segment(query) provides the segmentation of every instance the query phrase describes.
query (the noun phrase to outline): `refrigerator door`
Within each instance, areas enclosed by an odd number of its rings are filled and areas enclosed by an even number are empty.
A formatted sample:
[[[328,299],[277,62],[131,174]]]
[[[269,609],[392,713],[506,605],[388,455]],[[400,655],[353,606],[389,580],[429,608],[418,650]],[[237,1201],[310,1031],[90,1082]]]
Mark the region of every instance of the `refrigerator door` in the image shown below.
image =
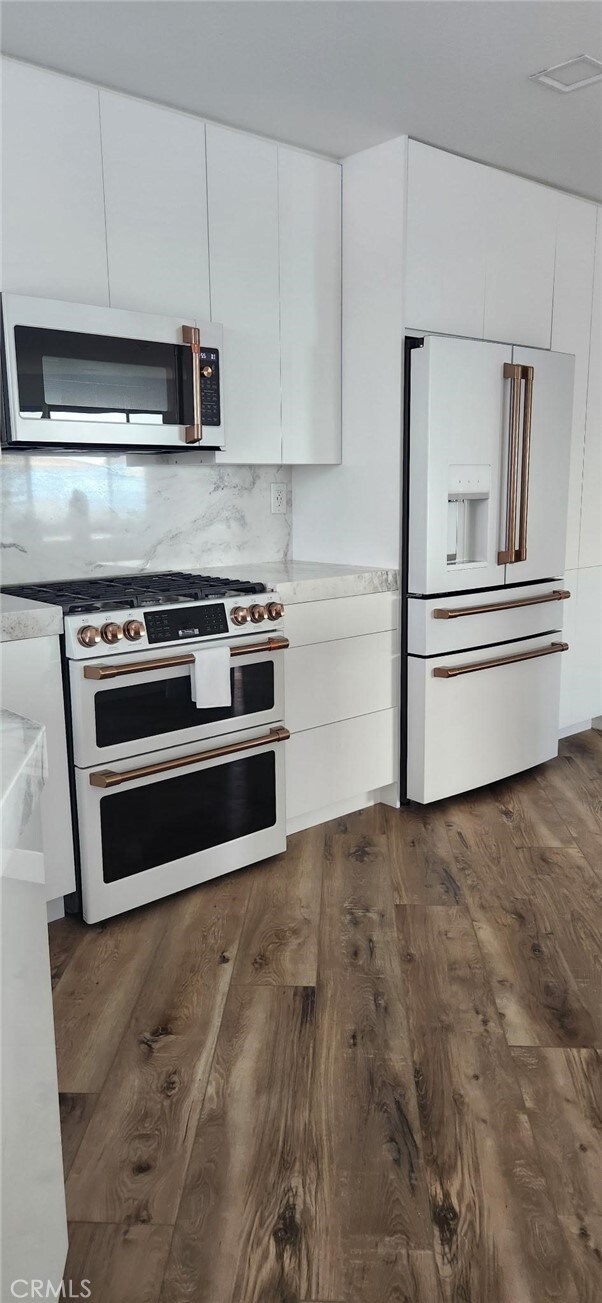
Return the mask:
[[[508,345],[431,335],[411,352],[409,424],[409,532],[408,587],[409,593],[432,594],[503,586],[506,581],[506,564],[498,559],[503,528],[510,386],[504,378],[504,366],[512,361],[512,348]]]
[[[518,369],[514,381],[510,376],[510,391],[516,386],[518,426],[517,437],[517,479],[515,539],[502,537],[501,547],[514,552],[506,567],[506,583],[513,584],[559,576],[564,574],[573,393],[574,357],[570,355],[515,346],[512,353],[512,364]],[[508,483],[512,472],[512,446],[508,452]],[[508,527],[508,518],[505,506],[501,536]],[[512,420],[510,420],[510,445],[512,441]]]

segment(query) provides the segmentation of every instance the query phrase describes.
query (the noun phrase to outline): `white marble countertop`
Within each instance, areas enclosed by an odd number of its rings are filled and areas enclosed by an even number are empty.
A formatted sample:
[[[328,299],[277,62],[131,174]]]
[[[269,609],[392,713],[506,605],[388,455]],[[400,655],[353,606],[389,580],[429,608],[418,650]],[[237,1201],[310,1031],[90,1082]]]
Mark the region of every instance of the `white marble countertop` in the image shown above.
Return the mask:
[[[283,601],[288,604],[399,590],[399,570],[354,565],[356,566],[289,560],[291,561],[260,564],[252,563],[242,568],[229,566],[226,571],[231,578],[245,578],[262,582],[277,589]]]
[[[46,780],[47,767],[45,731],[43,726],[3,708],[0,712],[0,806],[2,829],[2,862],[6,860],[6,854],[15,849],[28,822]]]
[[[0,593],[0,642],[21,640],[63,633],[63,610],[57,606],[18,597],[12,594]]]

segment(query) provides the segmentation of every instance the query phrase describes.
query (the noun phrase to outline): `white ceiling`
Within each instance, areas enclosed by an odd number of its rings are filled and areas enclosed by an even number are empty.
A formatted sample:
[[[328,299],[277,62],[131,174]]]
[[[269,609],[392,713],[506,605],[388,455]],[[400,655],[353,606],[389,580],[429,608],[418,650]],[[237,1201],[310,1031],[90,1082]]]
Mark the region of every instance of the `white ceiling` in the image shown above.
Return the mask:
[[[2,46],[6,53],[111,87],[340,158],[401,133],[602,200],[602,83],[565,95],[528,81],[529,74],[584,52],[602,60],[602,4],[575,0],[313,0],[4,0]]]

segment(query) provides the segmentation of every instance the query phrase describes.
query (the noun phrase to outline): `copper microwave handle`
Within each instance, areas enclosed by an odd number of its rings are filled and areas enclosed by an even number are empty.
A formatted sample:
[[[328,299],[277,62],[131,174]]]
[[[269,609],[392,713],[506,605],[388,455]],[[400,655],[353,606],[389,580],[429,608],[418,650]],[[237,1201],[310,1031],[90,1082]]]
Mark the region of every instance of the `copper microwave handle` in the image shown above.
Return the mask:
[[[446,619],[453,619],[470,615],[475,615],[523,608],[533,605],[559,601],[569,599],[572,594],[567,590],[555,590],[547,594],[518,599],[511,599],[503,602],[459,608],[437,608],[432,612],[433,618],[441,620]]]
[[[514,558],[515,562],[525,561],[527,557],[528,511],[531,434],[532,422],[533,388],[534,368],[530,366],[522,366],[521,371],[525,384],[521,465],[521,477],[518,548]]]
[[[195,658],[191,653],[178,656],[173,656],[159,659],[134,662],[128,662],[122,665],[117,664],[103,665],[85,665],[83,673],[85,678],[96,680],[106,680],[144,672],[165,669],[192,664]],[[253,654],[283,650],[289,647],[289,640],[282,636],[271,638],[261,643],[245,644],[237,644],[230,647],[230,658]]]
[[[526,652],[516,653],[503,657],[499,657],[464,665],[444,666],[435,667],[432,672],[434,677],[447,679],[470,673],[516,663],[565,651],[569,649],[569,643],[561,642]]]
[[[510,426],[509,439],[506,535],[505,548],[498,552],[497,560],[499,565],[509,564],[515,561],[516,518],[517,514],[519,466],[519,442],[521,391],[521,367],[513,363],[504,363],[503,376],[511,381],[510,398]]]
[[[104,789],[111,788],[132,781],[239,753],[287,740],[290,736],[289,730],[281,726],[260,737],[222,745],[206,751],[138,767],[127,771],[102,770],[91,773],[89,777],[90,785]]]
[[[192,366],[193,420],[193,425],[185,427],[185,443],[199,443],[203,440],[202,417],[202,392],[200,352],[201,354],[200,331],[198,327],[183,325],[182,330],[182,342],[191,348]]]

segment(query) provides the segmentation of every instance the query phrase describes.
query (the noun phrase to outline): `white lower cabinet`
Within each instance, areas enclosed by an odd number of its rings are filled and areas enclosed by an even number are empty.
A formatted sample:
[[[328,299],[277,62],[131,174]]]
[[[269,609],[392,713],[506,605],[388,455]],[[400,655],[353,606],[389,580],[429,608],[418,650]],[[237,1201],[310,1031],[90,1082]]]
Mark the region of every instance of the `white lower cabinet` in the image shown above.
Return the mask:
[[[567,573],[566,581],[574,595],[567,609],[567,621],[562,635],[569,644],[569,650],[562,658],[560,709],[560,729],[568,729],[576,725],[585,724],[602,714],[602,566]]]
[[[385,632],[327,642],[288,650],[286,665],[286,705],[287,725],[293,732],[385,709],[396,703],[398,694],[399,662],[396,629]]]
[[[287,745],[287,821],[290,829],[300,819],[308,826],[328,818],[339,804],[349,810],[360,807],[368,795],[397,781],[399,769],[398,711],[393,708],[293,734]]]

